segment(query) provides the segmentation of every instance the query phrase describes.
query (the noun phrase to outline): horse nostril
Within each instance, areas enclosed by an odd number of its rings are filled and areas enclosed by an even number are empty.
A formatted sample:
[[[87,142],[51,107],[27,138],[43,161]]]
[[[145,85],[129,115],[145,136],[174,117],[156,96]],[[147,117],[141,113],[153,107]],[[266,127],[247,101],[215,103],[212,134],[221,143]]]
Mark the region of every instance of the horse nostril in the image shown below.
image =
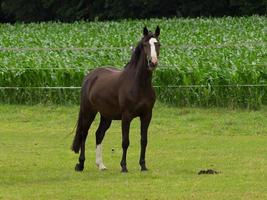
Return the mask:
[[[157,63],[157,59],[153,58],[148,58],[147,61],[149,66],[152,66],[150,65],[155,66],[156,66],[158,62]]]
[[[153,57],[151,61],[155,66],[157,63],[157,59],[153,59]]]

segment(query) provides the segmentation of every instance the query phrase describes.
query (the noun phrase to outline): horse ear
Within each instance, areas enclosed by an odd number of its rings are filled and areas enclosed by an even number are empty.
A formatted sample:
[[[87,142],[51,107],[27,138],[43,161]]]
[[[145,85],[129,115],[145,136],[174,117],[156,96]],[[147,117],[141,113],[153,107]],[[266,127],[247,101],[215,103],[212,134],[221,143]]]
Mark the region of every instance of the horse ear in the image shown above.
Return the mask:
[[[157,26],[155,32],[156,37],[158,37],[160,34],[160,28],[161,27]]]
[[[148,30],[146,26],[145,26],[143,30],[143,35],[146,36],[147,36],[149,31]]]

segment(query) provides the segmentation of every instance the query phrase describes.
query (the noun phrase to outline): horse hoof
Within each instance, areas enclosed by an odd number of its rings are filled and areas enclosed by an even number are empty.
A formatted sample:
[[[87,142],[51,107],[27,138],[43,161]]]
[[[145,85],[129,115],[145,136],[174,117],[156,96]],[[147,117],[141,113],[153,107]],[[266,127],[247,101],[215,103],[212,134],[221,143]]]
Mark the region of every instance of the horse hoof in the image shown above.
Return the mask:
[[[76,164],[75,169],[75,171],[81,171],[79,172],[83,171],[84,167],[84,166],[79,165],[81,164]]]
[[[127,173],[128,171],[126,167],[124,169],[124,166],[121,170],[122,173]]]
[[[101,164],[96,164],[96,165],[100,171],[104,171],[108,169],[106,167],[103,163]]]
[[[143,172],[145,172],[149,170],[145,167],[142,167],[141,170]]]
[[[102,171],[106,171],[108,169],[104,166],[98,168],[100,169],[98,170]]]

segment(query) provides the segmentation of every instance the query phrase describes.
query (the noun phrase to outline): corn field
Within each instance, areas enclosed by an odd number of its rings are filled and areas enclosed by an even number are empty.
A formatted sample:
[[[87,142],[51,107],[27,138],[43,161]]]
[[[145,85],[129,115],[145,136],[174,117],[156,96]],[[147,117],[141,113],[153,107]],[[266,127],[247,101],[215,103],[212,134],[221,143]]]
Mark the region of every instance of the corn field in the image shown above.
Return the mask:
[[[78,22],[70,24],[60,23],[0,24],[0,103],[28,104],[45,103],[68,104],[79,103],[79,91],[84,75],[93,69],[102,66],[114,66],[121,69],[129,61],[131,54],[131,47],[135,46],[142,36],[142,29],[145,24],[153,31],[158,24],[161,28],[161,42],[160,63],[153,76],[153,83],[160,101],[179,106],[215,106],[236,108],[238,107],[255,109],[267,104],[267,17],[252,16],[254,17],[229,18],[165,19],[137,20],[139,21],[126,20],[115,22]]]

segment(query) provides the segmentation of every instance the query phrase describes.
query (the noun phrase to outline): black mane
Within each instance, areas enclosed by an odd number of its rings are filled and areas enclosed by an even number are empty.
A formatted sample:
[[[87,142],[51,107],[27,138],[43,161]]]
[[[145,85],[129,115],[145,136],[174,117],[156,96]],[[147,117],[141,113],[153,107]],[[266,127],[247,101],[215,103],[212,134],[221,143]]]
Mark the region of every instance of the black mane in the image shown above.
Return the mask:
[[[142,49],[144,40],[145,41],[148,41],[150,38],[155,37],[153,33],[151,32],[149,32],[147,36],[143,37],[138,43],[136,47],[134,49],[132,53],[132,55],[130,61],[126,64],[124,68],[127,68],[128,66],[135,65],[139,59]]]

